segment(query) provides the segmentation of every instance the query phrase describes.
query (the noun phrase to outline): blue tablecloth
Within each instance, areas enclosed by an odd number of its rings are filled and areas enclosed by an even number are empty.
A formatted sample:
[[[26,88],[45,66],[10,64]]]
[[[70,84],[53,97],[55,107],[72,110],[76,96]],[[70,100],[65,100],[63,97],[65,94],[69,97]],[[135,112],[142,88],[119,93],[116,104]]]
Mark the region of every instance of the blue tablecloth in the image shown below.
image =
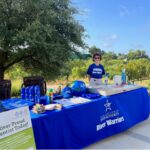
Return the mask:
[[[5,109],[9,110],[21,107],[28,106],[30,107],[28,108],[32,108],[32,107],[34,104],[35,103],[28,100],[26,100],[19,98],[11,98],[6,100],[5,100],[1,102]]]
[[[115,95],[108,97],[102,97],[98,99],[93,100],[90,102],[83,104],[66,108],[61,111],[57,111],[47,112],[43,114],[38,115],[31,113],[33,127],[37,149],[72,149],[83,148],[95,142],[105,138],[121,132],[146,119],[149,117],[149,107],[150,105],[149,96],[146,88],[142,88],[135,90]]]

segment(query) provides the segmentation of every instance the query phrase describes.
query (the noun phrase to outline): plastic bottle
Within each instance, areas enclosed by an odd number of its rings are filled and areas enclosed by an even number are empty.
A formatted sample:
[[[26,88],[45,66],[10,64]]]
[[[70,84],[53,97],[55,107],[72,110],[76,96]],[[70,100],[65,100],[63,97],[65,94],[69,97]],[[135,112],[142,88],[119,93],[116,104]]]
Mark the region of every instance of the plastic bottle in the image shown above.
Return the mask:
[[[25,87],[21,88],[21,99],[25,99],[25,88],[23,88]]]
[[[25,87],[25,99],[28,100],[29,100],[29,87]]]
[[[34,101],[34,86],[30,86],[29,89],[29,99],[30,101]]]
[[[126,84],[126,70],[124,68],[122,71],[122,85]]]
[[[53,103],[53,90],[54,89],[50,88],[48,94],[49,92],[49,99],[50,103]]]
[[[34,89],[34,98],[36,105],[38,103],[39,105],[40,101],[40,95],[41,97],[40,91],[40,87],[39,86],[35,86]]]
[[[108,85],[108,80],[109,74],[107,72],[105,75],[105,80],[104,78],[105,85]]]

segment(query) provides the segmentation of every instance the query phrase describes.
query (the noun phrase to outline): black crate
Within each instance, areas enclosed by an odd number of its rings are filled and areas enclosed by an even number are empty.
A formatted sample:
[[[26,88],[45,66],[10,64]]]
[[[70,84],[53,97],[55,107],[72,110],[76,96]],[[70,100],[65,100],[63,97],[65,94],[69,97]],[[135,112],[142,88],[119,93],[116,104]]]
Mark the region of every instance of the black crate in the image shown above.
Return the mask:
[[[6,99],[11,98],[11,81],[9,80],[0,80],[0,100],[2,100]]]
[[[22,87],[33,86],[37,85],[40,86],[40,91],[42,96],[46,94],[47,88],[46,87],[46,83],[43,77],[37,76],[33,76],[29,77],[25,77],[23,78],[23,82]]]

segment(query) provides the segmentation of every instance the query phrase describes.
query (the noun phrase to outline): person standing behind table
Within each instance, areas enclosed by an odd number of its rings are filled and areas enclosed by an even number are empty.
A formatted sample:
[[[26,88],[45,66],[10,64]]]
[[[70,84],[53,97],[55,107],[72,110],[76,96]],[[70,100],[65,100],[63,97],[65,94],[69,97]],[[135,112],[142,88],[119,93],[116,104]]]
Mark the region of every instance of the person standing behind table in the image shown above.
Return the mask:
[[[94,53],[93,56],[93,61],[94,63],[90,65],[87,71],[88,78],[89,80],[90,86],[96,86],[102,84],[102,78],[105,73],[105,69],[104,69],[103,65],[100,64],[101,58],[102,60],[101,54],[97,53]]]

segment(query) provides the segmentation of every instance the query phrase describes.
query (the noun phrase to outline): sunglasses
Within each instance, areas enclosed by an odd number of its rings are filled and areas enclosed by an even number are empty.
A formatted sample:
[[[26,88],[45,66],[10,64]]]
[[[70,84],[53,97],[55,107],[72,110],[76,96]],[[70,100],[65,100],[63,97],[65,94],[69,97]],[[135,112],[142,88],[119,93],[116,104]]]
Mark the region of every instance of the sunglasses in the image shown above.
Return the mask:
[[[100,59],[100,57],[96,57],[93,59]]]

